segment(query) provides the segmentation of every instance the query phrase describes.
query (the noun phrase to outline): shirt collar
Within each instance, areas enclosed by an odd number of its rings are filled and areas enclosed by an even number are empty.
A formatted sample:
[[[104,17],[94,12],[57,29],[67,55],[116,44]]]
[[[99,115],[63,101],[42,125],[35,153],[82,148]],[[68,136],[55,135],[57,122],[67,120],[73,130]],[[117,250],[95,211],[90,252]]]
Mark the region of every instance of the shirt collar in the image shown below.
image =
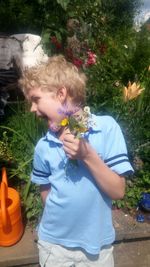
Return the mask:
[[[51,142],[57,143],[62,145],[62,141],[60,141],[55,133],[49,130],[48,131],[45,136],[45,139]]]
[[[91,131],[97,132],[98,130],[98,132],[102,131],[102,128],[100,123],[99,116],[97,116],[93,114],[92,113],[89,119],[88,125],[90,130],[91,128]]]

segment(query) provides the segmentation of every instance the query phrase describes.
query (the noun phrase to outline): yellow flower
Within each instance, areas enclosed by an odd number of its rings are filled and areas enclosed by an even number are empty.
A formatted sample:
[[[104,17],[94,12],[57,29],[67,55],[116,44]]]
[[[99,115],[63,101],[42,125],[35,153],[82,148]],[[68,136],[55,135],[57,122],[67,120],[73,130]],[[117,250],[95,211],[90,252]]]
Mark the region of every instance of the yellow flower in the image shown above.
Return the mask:
[[[87,128],[83,126],[77,126],[79,127],[75,127],[74,129],[77,133],[82,134],[80,133],[84,133],[88,131],[88,128]]]
[[[69,122],[68,118],[64,118],[61,122],[61,124],[60,122],[61,126],[66,126],[70,123]]]
[[[141,84],[138,84],[135,82],[131,84],[130,80],[127,87],[124,87],[123,93],[124,97],[124,101],[126,102],[133,99],[137,97],[141,94],[144,89],[145,88],[141,88],[140,85]]]

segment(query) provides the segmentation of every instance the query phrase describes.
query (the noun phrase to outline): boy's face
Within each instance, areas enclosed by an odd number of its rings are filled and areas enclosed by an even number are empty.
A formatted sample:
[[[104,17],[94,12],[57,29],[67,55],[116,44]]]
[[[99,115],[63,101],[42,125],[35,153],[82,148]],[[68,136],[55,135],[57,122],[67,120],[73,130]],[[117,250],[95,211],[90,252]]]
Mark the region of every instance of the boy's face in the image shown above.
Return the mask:
[[[61,127],[60,124],[61,120],[63,119],[63,115],[59,113],[59,109],[63,108],[62,107],[62,103],[60,97],[53,92],[43,91],[39,88],[31,88],[28,94],[28,99],[31,103],[31,112],[33,112],[39,117],[41,117],[47,120],[49,129],[55,132],[59,131]]]

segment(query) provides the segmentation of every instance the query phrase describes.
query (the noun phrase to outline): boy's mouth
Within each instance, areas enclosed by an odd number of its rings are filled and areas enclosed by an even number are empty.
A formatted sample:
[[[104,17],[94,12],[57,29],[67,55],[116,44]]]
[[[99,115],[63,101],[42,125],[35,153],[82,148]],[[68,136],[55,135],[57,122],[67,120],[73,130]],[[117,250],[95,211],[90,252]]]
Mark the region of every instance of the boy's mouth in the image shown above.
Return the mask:
[[[46,116],[47,115],[41,114],[36,113],[36,116],[47,121],[50,119]]]
[[[47,122],[48,126],[49,128],[49,126],[51,122],[51,121],[46,115],[42,114],[36,114],[37,117]]]

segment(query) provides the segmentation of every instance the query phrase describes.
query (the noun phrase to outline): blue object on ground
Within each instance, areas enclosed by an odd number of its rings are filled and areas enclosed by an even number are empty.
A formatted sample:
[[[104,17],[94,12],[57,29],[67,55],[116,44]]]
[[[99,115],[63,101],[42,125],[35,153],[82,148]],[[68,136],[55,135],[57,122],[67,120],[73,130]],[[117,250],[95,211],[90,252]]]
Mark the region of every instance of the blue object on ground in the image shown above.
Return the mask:
[[[138,222],[144,222],[145,218],[144,219],[144,215],[140,214],[138,214],[136,218]]]
[[[150,211],[150,194],[148,193],[142,193],[141,196],[141,198],[139,202],[139,207],[140,207],[146,211]]]

